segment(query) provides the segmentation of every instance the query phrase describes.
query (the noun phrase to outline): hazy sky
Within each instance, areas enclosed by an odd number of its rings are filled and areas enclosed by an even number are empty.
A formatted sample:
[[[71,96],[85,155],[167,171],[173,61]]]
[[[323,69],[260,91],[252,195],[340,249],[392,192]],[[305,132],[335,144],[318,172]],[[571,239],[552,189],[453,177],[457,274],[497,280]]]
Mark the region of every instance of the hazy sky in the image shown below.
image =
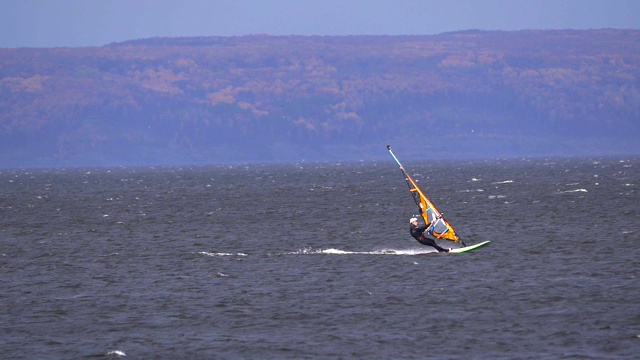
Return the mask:
[[[429,34],[468,29],[499,30],[542,29],[640,28],[640,0],[0,0],[0,47],[25,47],[98,46],[121,41],[159,36],[224,36],[254,34],[289,35]]]

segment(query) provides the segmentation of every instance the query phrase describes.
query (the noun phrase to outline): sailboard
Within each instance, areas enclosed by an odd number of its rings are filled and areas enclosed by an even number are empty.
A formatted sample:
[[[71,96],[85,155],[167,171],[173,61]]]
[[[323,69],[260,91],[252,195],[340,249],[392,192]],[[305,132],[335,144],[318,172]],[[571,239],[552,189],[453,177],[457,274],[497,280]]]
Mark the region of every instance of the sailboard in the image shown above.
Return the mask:
[[[461,244],[462,248],[455,249],[451,252],[462,252],[469,251],[489,243],[491,241],[486,241],[482,243],[474,245],[468,247],[455,231],[452,225],[445,219],[443,215],[435,206],[418,185],[414,179],[407,173],[397,157],[392,151],[391,146],[387,145],[387,149],[398,165],[403,175],[418,209],[420,215],[428,226],[425,232],[437,239],[441,239],[455,242]]]
[[[470,251],[476,249],[485,245],[489,244],[492,241],[486,241],[473,245],[460,248],[454,248],[449,251],[449,253],[462,253]]]

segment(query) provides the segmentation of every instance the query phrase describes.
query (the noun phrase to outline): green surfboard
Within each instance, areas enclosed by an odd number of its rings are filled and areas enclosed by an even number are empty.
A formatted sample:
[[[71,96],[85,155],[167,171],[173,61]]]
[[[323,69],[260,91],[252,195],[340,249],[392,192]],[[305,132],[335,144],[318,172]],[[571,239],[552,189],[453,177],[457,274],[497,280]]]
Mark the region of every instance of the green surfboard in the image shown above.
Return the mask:
[[[470,251],[486,245],[490,243],[492,241],[486,241],[473,245],[460,248],[455,248],[450,250],[449,253],[462,253]]]

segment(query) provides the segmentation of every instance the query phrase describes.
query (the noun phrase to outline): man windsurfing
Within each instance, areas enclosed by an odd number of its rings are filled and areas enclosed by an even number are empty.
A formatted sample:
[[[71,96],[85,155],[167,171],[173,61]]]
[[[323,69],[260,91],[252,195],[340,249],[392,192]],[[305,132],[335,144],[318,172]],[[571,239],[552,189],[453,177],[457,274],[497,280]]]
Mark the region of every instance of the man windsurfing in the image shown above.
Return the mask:
[[[421,244],[434,247],[439,252],[445,252],[445,253],[450,251],[450,249],[446,249],[439,246],[435,241],[435,240],[428,237],[424,235],[425,230],[430,226],[428,225],[418,226],[418,219],[414,217],[410,219],[410,232],[413,237]]]

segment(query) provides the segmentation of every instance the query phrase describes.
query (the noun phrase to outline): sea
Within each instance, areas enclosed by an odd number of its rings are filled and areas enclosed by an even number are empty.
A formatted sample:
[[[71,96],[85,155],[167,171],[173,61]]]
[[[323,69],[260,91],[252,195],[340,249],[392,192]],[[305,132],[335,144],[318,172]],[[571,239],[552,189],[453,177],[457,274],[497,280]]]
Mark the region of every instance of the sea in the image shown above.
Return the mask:
[[[0,169],[0,352],[2,359],[636,359],[640,353],[640,157],[612,157],[454,161],[437,162],[407,161],[403,164],[468,245],[490,240],[491,244],[463,254],[444,254],[417,243],[409,234],[409,218],[418,213],[402,174],[394,161],[263,165],[25,169]],[[458,247],[457,243],[441,241],[443,247]]]

